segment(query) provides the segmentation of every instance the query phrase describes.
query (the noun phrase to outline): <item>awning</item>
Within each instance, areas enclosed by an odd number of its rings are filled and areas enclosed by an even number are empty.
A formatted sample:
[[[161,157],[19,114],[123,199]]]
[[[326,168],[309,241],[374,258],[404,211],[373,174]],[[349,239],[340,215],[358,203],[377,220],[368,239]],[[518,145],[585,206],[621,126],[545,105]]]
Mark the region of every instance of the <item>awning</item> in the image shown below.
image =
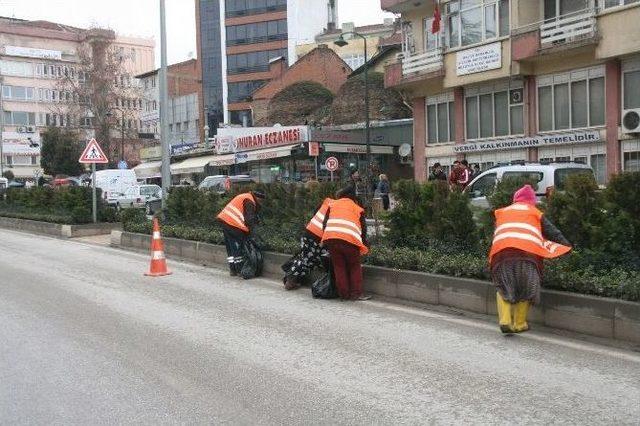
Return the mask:
[[[211,161],[210,165],[216,167],[232,165],[236,164],[235,163],[235,154],[227,154],[225,155],[217,155],[213,157],[215,158]]]
[[[204,167],[214,160],[216,156],[205,156],[201,157],[194,157],[186,159],[178,163],[171,164],[171,174],[179,174],[204,173]]]
[[[161,161],[151,162],[143,163],[133,168],[134,172],[136,173],[136,177],[139,179],[156,178],[161,177]]]
[[[282,147],[278,147],[253,151],[245,152],[240,152],[235,154],[235,159],[238,164],[247,162],[252,161],[258,161],[291,156],[292,150],[300,144],[291,145]]]

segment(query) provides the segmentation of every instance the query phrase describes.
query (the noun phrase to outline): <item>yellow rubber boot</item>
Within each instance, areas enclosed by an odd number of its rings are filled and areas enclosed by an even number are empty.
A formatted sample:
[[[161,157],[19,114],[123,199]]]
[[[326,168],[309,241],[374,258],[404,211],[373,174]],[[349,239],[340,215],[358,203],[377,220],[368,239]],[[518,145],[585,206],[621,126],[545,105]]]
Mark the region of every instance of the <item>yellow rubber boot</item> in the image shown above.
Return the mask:
[[[512,324],[512,313],[511,311],[512,307],[511,303],[504,300],[501,296],[499,292],[496,293],[497,299],[497,308],[499,320],[500,330],[504,333],[510,333],[514,332]]]
[[[529,326],[527,322],[527,318],[530,305],[529,301],[515,303],[514,322],[515,322],[514,329],[516,333],[524,332],[529,330]]]

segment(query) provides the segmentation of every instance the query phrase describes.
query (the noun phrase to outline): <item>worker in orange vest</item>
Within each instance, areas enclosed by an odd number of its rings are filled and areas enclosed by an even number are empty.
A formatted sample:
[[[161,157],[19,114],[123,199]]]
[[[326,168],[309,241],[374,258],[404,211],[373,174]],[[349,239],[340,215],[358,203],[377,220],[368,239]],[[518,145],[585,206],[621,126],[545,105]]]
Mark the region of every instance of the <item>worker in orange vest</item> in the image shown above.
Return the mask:
[[[322,243],[328,248],[331,258],[335,281],[339,296],[343,299],[358,300],[366,300],[371,297],[364,296],[362,287],[363,275],[361,260],[361,256],[368,253],[366,237],[366,227],[365,212],[356,196],[354,186],[350,185],[339,192],[336,200],[331,203],[327,211],[323,225]]]
[[[531,305],[539,302],[543,263],[543,259],[562,256],[571,250],[570,244],[562,234],[536,207],[536,193],[530,185],[526,185],[515,192],[512,205],[495,211],[496,226],[489,256],[493,284],[497,287],[497,304],[500,328],[503,333],[516,333],[528,331],[527,315]]]
[[[261,204],[265,197],[264,193],[256,191],[252,191],[235,196],[217,216],[218,221],[221,223],[227,252],[231,276],[238,275],[242,269],[242,265],[244,261],[242,249],[243,245],[248,237],[254,233],[258,220],[258,214]]]
[[[285,289],[288,290],[299,288],[302,280],[309,274],[312,269],[321,265],[323,256],[328,257],[328,251],[320,245],[323,235],[323,224],[330,205],[334,200],[330,198],[326,198],[316,210],[316,212],[306,226],[305,232],[301,238],[301,250],[286,263],[282,267],[285,273],[284,281]]]

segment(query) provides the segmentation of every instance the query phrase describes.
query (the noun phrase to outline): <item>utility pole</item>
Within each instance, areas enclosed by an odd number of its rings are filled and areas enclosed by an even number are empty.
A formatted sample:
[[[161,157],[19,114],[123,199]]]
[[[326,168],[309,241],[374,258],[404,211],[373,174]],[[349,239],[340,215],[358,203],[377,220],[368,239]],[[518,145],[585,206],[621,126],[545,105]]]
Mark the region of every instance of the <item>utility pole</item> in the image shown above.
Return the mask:
[[[162,163],[161,171],[162,179],[162,207],[165,208],[169,189],[171,185],[170,160],[170,145],[169,122],[169,105],[168,92],[167,69],[167,50],[166,27],[166,17],[165,0],[159,0],[160,12],[161,50],[161,62],[159,87],[160,91],[160,109],[161,131]]]

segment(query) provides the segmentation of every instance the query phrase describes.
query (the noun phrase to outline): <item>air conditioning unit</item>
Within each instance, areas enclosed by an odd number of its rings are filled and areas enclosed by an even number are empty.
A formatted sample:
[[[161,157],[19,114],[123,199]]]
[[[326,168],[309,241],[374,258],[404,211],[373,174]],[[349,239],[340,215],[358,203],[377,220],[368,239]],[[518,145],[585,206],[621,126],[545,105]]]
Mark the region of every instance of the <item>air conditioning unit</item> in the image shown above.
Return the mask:
[[[21,126],[17,128],[17,132],[20,133],[26,133],[26,128],[25,126]]]
[[[35,133],[36,131],[36,127],[34,126],[26,126],[26,132],[29,133]]]
[[[630,109],[628,110],[623,110],[622,119],[622,129],[623,133],[640,133],[640,109]]]

